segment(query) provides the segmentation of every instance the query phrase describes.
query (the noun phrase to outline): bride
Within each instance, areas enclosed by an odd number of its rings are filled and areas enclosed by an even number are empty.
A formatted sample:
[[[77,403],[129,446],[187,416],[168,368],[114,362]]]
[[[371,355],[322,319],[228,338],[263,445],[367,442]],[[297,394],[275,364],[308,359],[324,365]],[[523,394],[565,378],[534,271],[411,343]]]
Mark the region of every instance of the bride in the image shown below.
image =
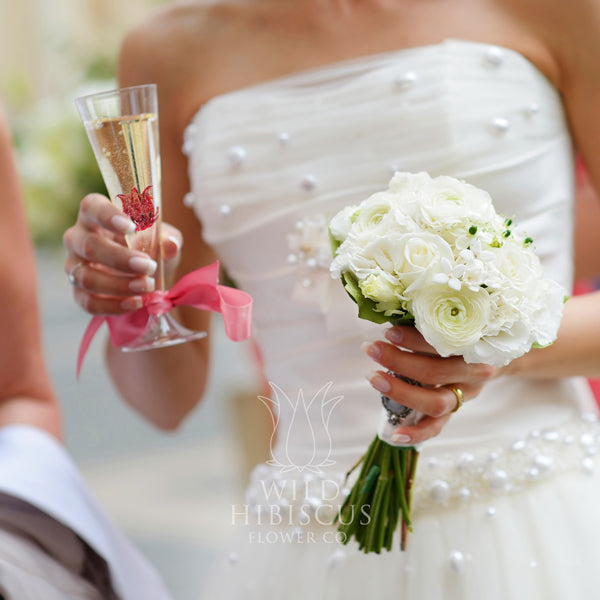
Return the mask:
[[[573,147],[584,158],[593,182],[600,184],[600,161],[595,147],[600,136],[600,63],[596,47],[600,32],[599,2],[456,0],[248,0],[228,3],[177,3],[159,11],[130,32],[122,48],[119,77],[122,87],[156,81],[159,90],[164,209],[164,249],[174,280],[218,257],[234,282],[254,297],[254,329],[279,415],[271,462],[253,470],[245,505],[233,510],[241,529],[207,591],[207,598],[358,598],[540,600],[595,597],[599,588],[600,480],[594,461],[599,437],[595,406],[583,377],[600,376],[600,294],[594,293],[567,300],[558,339],[550,348],[536,349],[502,369],[437,356],[414,328],[384,328],[358,319],[340,284],[329,279],[326,218],[384,188],[395,170],[457,176],[489,191],[499,212],[515,218],[534,239],[547,276],[570,288],[573,276]],[[424,443],[415,485],[414,528],[407,551],[368,556],[338,541],[321,508],[336,506],[345,493],[343,477],[367,446],[377,427],[380,392],[427,415],[419,424],[397,429],[408,445]],[[141,293],[152,290],[155,263],[123,243],[129,223],[104,197],[92,193],[82,200],[77,223],[65,233],[66,263],[77,303],[91,314],[120,314],[141,307]],[[205,387],[210,343],[203,341],[126,356],[110,346],[107,365],[124,399],[159,427],[173,430],[198,403]],[[181,310],[178,316],[191,329],[208,329],[208,314]],[[387,374],[389,370],[432,387],[418,388]],[[448,385],[459,388],[466,405],[454,415],[460,400]]]

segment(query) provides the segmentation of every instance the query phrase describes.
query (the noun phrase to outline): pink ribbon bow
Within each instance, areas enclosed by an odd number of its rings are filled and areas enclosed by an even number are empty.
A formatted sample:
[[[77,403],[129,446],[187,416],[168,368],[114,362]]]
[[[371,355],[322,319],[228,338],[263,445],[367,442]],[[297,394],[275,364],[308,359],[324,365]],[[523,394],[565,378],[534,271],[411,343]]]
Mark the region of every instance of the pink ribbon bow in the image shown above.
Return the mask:
[[[111,342],[117,347],[125,345],[143,333],[150,315],[158,315],[166,313],[176,306],[185,305],[202,310],[208,310],[221,313],[223,317],[226,335],[233,341],[243,341],[251,336],[251,317],[252,299],[248,293],[218,284],[219,261],[191,272],[184,276],[168,291],[156,291],[142,296],[144,305],[136,311],[122,315],[108,316],[96,316],[92,318],[85,331],[79,348],[77,364],[77,378],[79,376],[83,360],[93,338],[105,321],[108,325]]]

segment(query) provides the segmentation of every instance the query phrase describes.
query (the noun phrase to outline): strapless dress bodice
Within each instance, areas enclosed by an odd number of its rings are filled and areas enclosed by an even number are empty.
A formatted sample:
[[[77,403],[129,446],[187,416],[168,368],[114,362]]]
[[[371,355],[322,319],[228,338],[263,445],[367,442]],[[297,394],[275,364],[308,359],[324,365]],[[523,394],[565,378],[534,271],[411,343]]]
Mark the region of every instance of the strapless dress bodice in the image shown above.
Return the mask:
[[[279,413],[278,441],[272,452],[280,463],[349,466],[366,447],[376,429],[381,404],[364,376],[376,367],[361,351],[361,341],[382,338],[386,327],[359,320],[340,283],[329,278],[328,219],[341,208],[386,188],[393,171],[427,171],[433,176],[444,174],[461,178],[490,192],[498,212],[514,218],[533,239],[547,275],[570,289],[573,274],[572,253],[574,187],[571,141],[559,94],[533,63],[510,49],[462,40],[447,40],[439,44],[372,55],[293,74],[216,97],[202,107],[186,131],[184,150],[188,155],[192,189],[186,199],[202,222],[205,239],[215,248],[230,277],[254,298],[254,328]],[[423,452],[437,455],[484,446],[490,448],[557,427],[590,405],[590,396],[581,380],[540,381],[503,377],[491,382],[478,398],[467,403],[453,418],[440,436],[424,445]]]

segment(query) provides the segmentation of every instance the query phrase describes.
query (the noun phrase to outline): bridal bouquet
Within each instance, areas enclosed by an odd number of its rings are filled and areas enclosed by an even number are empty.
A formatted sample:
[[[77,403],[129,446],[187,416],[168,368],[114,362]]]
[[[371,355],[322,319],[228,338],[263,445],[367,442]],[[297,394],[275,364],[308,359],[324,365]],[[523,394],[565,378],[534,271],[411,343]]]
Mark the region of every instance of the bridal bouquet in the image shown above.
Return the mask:
[[[446,176],[432,178],[426,173],[397,173],[393,176],[387,190],[373,195],[356,206],[346,207],[331,220],[329,229],[334,255],[330,268],[332,277],[341,279],[345,289],[358,306],[358,317],[379,323],[414,325],[441,356],[461,355],[466,362],[503,366],[535,347],[543,347],[555,341],[566,293],[559,284],[543,277],[541,265],[533,249],[533,240],[520,231],[511,220],[497,214],[488,193],[469,184]],[[392,440],[393,431],[398,424],[412,424],[418,420],[419,414],[382,396],[384,407],[376,437],[355,468],[362,464],[359,476],[338,515],[339,529],[346,543],[354,536],[363,552],[380,552],[383,547],[390,550],[394,531],[401,527],[401,547],[404,551],[411,526],[411,489],[418,457],[418,449],[395,444]]]

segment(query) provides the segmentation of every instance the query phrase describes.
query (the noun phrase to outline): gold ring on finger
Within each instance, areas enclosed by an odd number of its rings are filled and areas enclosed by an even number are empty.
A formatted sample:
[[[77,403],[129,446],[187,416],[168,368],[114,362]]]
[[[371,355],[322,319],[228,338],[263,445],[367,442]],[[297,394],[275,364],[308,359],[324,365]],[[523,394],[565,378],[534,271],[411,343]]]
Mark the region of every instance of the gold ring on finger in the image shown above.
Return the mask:
[[[444,386],[453,392],[456,398],[457,403],[455,408],[450,412],[455,413],[460,409],[463,404],[463,391],[459,386],[452,384]]]

